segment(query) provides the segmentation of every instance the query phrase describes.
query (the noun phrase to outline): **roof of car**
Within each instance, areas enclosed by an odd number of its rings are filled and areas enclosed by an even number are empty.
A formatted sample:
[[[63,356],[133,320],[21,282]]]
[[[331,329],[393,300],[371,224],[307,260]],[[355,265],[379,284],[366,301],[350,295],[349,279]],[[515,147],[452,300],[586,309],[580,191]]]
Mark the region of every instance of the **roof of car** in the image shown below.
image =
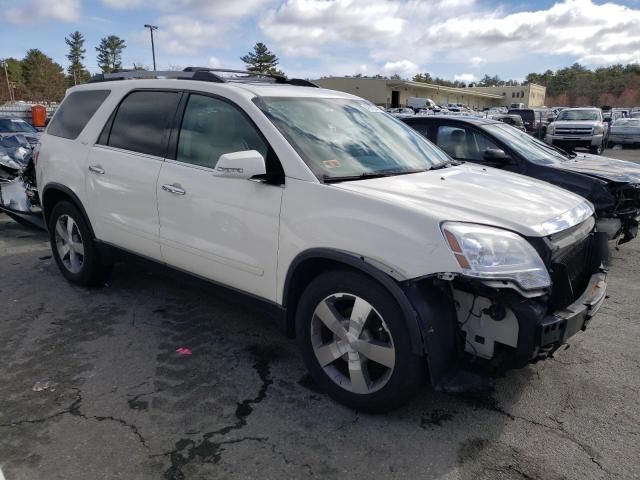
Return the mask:
[[[241,94],[249,99],[257,96],[270,97],[298,97],[321,98],[343,98],[358,99],[358,97],[342,92],[320,88],[259,82],[239,82],[215,83],[204,81],[192,80],[188,81],[176,79],[128,79],[85,84],[70,88],[69,92],[81,90],[102,90],[106,89],[127,91],[135,89],[174,89],[200,91],[220,92],[226,90],[233,91]]]
[[[319,88],[316,84],[304,79],[290,79],[279,75],[259,74],[243,71],[189,67],[182,71],[127,71],[96,75],[86,84],[74,87],[69,91],[109,89],[115,91],[128,91],[141,88],[145,89],[160,88],[200,91],[220,92],[226,90],[232,91],[248,98],[259,96],[329,98],[359,98],[342,92]]]

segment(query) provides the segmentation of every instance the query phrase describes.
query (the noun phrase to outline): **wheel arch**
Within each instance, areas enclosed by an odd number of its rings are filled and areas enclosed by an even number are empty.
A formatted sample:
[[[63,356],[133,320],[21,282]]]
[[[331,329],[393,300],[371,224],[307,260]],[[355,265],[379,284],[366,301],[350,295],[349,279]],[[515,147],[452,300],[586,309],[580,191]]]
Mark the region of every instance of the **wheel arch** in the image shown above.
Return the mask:
[[[49,183],[44,187],[41,202],[46,229],[48,229],[49,220],[49,216],[55,205],[61,201],[68,201],[78,208],[83,216],[89,228],[92,238],[95,238],[95,234],[87,213],[82,203],[76,194],[67,186],[57,183]]]
[[[365,258],[349,252],[325,248],[314,248],[302,252],[295,257],[288,269],[283,288],[283,305],[286,309],[285,324],[286,333],[291,337],[295,336],[295,321],[296,309],[299,299],[307,285],[320,274],[330,270],[341,269],[350,269],[366,275],[374,280],[389,291],[402,311],[410,336],[414,353],[421,355],[425,354],[423,338],[417,313],[398,282],[382,270],[366,262]]]

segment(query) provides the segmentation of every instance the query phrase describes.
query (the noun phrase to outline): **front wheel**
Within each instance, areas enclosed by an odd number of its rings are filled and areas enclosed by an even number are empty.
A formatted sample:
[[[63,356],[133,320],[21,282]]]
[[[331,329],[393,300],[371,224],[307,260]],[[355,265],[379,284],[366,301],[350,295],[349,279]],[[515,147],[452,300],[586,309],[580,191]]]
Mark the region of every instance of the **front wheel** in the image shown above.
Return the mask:
[[[49,221],[49,233],[53,256],[63,276],[71,283],[87,286],[94,286],[103,284],[110,271],[110,266],[102,262],[94,243],[86,221],[80,211],[70,202],[62,201],[53,208]]]
[[[603,151],[603,143],[604,143],[603,141],[600,145],[596,146],[591,146],[590,149],[590,153],[596,155],[601,155]]]
[[[423,358],[414,354],[405,320],[395,300],[387,290],[368,276],[350,271],[331,271],[321,275],[311,282],[302,295],[297,310],[296,319],[297,337],[303,358],[316,383],[335,400],[359,411],[378,413],[393,410],[409,400],[422,383],[425,362]]]

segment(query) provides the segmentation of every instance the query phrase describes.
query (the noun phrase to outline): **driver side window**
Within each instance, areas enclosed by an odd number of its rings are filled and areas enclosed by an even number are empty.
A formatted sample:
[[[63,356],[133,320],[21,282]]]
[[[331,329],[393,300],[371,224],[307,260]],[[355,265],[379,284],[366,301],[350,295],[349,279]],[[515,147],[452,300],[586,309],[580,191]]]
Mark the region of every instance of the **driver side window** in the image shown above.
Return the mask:
[[[176,160],[194,165],[214,168],[222,154],[251,150],[258,150],[266,159],[268,148],[266,144],[255,128],[238,108],[222,100],[202,95],[191,94],[185,110],[178,140]]]
[[[484,161],[484,153],[489,149],[497,149],[499,148],[492,140],[476,131],[460,127],[444,126],[439,126],[437,136],[437,145],[454,158],[462,160],[480,162]]]

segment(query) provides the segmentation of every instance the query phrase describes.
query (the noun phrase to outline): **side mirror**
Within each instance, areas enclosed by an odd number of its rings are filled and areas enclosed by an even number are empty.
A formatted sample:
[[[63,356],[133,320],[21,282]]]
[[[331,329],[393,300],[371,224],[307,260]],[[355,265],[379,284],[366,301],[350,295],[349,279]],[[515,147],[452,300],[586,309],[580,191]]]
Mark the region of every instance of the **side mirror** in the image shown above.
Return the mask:
[[[244,179],[252,179],[252,178],[266,175],[266,167],[264,157],[256,150],[243,151],[224,154],[220,156],[214,170],[214,176]]]
[[[548,123],[551,123],[555,121],[556,117],[555,116],[551,116],[547,118]]]
[[[504,150],[500,149],[495,149],[489,148],[484,151],[483,157],[485,161],[493,162],[501,164],[506,164],[510,163],[511,159]]]

